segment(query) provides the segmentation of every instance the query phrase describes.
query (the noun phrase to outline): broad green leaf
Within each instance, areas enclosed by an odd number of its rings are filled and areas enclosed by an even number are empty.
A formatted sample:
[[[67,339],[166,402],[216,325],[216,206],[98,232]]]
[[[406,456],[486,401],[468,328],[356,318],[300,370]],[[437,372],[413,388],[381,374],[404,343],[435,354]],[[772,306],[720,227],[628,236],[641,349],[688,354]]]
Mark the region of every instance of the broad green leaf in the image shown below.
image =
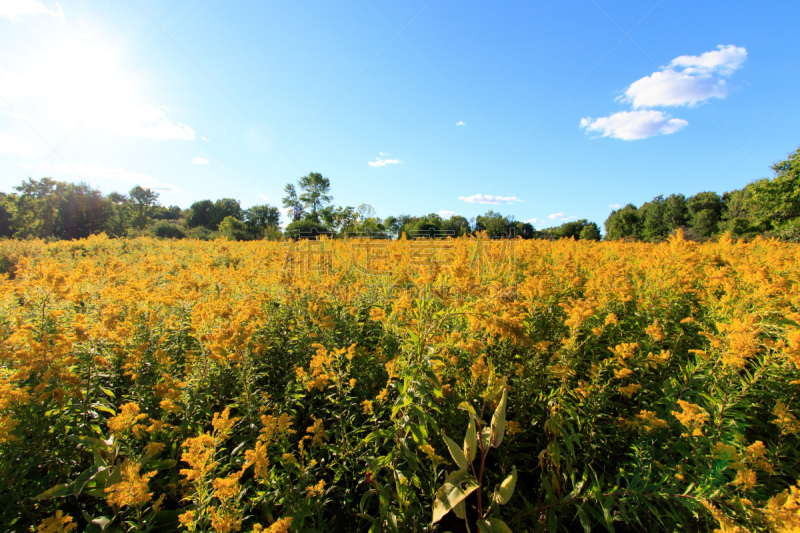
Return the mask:
[[[462,470],[467,470],[468,464],[464,453],[460,447],[442,431],[442,436],[446,443],[448,447],[449,451],[451,455],[458,467]]]
[[[512,473],[505,478],[496,494],[496,500],[498,504],[503,505],[507,504],[514,492],[517,479],[517,472],[516,467],[512,467]]]
[[[90,480],[94,479],[98,473],[106,471],[106,467],[91,466],[79,475],[77,479],[73,482],[74,490],[74,496],[79,496]]]
[[[502,442],[505,430],[506,409],[507,399],[507,393],[506,389],[503,389],[503,394],[492,418],[491,425],[491,434],[490,443],[494,448],[498,447]]]
[[[461,519],[466,519],[466,509],[464,501],[463,500],[457,504],[453,509],[457,517]]]
[[[70,496],[73,492],[73,484],[72,483],[68,484],[60,484],[53,487],[47,490],[32,498],[34,500],[38,500]]]
[[[468,428],[464,440],[464,455],[467,464],[471,464],[475,458],[477,450],[477,439],[475,418],[470,417]]]
[[[476,412],[475,410],[469,403],[465,402],[460,402],[459,406],[458,404],[458,409],[464,410],[471,414],[471,415],[476,416]]]
[[[449,473],[442,487],[437,491],[433,509],[433,518],[432,523],[436,523],[441,519],[460,502],[479,487],[477,480],[465,470],[460,470]]]
[[[71,435],[70,434],[69,439],[79,444],[84,445],[87,449],[106,452],[110,452],[109,447],[110,446],[107,442],[97,438],[92,437]]]
[[[490,528],[491,533],[511,533],[510,529],[503,521],[498,518],[491,517],[485,520],[486,525]]]

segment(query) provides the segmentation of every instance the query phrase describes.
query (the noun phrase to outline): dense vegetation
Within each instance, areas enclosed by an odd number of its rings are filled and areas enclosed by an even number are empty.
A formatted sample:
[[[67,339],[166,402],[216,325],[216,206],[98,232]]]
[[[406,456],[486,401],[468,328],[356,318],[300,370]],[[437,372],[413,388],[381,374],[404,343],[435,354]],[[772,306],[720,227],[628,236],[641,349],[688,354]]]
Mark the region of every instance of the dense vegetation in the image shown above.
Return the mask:
[[[493,237],[513,235],[526,239],[569,239],[600,240],[600,226],[585,219],[570,221],[556,227],[537,230],[531,224],[491,211],[470,220],[458,215],[445,219],[435,213],[424,216],[401,215],[378,218],[373,207],[365,203],[357,207],[333,205],[330,180],[317,173],[310,173],[295,184],[287,184],[282,204],[289,218],[285,231],[280,230],[281,210],[276,206],[256,205],[244,210],[237,199],[201,200],[186,209],[158,204],[158,193],[136,186],[127,194],[112,193],[107,196],[85,184],[64,183],[47,178],[25,181],[11,194],[0,193],[0,237],[74,239],[104,232],[113,237],[150,236],[164,238],[194,238],[207,240],[222,237],[234,240],[278,239],[285,235],[294,237],[324,233],[331,237],[346,237],[361,234],[399,238],[404,233],[408,236],[465,236],[484,232]],[[773,166],[774,178],[755,181],[742,189],[724,193],[702,192],[688,198],[681,194],[661,195],[637,208],[631,204],[613,211],[605,222],[605,240],[637,240],[661,242],[681,228],[686,239],[699,241],[728,233],[737,238],[776,237],[789,241],[800,241],[800,153],[800,148]]]
[[[800,148],[789,155],[787,159],[772,165],[773,178],[754,181],[742,189],[724,193],[721,197],[716,192],[701,192],[688,198],[681,194],[672,194],[665,198],[661,195],[637,208],[631,204],[614,211],[605,222],[606,240],[624,239],[641,240],[660,243],[678,228],[682,228],[689,239],[700,240],[728,232],[735,237],[751,238],[757,235],[774,236],[789,241],[800,242]]]
[[[800,252],[796,245],[761,239],[694,243],[678,234],[662,244],[560,240],[492,241],[482,237],[441,240],[250,242],[91,238],[56,242],[6,240],[0,243],[5,255],[17,257],[0,286],[0,529],[11,531],[174,531],[510,531],[795,531],[800,523],[800,419]]]

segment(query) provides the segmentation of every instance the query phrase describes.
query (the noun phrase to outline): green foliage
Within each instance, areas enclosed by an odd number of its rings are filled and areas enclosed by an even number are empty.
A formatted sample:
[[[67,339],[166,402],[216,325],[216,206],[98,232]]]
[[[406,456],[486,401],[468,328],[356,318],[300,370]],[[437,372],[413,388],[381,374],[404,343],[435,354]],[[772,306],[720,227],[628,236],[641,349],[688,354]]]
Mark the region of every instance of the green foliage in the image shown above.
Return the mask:
[[[752,194],[746,199],[746,205],[751,214],[755,224],[774,228],[779,235],[788,239],[795,240],[797,223],[791,222],[800,216],[800,147],[789,155],[787,159],[776,163],[771,167],[775,175],[771,180],[765,179],[759,180],[751,184]]]
[[[297,239],[316,239],[320,235],[331,235],[332,233],[330,229],[321,223],[308,219],[304,219],[294,221],[287,225],[284,231],[284,235]]]
[[[138,229],[142,229],[146,227],[157,205],[159,194],[149,189],[142,188],[141,186],[136,186],[130,190],[128,194],[129,200],[134,208],[135,215],[132,222],[134,227]]]
[[[221,235],[230,240],[240,241],[253,240],[257,235],[243,222],[232,216],[226,216],[220,224],[218,229]]]
[[[185,233],[178,225],[164,221],[157,223],[153,230],[153,234],[157,237],[162,238],[167,238],[182,239],[186,237]]]
[[[279,208],[267,204],[263,205],[256,205],[249,208],[244,212],[244,221],[248,227],[252,232],[260,234],[266,231],[267,228],[278,228],[280,221],[280,213]]]
[[[636,239],[641,239],[642,235],[642,221],[637,209],[633,204],[629,204],[618,210],[613,210],[604,224],[605,228],[605,240]]]
[[[13,200],[13,212],[10,204],[11,198],[6,197],[7,207],[6,214],[13,214],[11,225],[16,238],[38,238],[79,239],[104,231],[112,214],[111,204],[100,192],[83,183],[67,183],[45,178],[37,181],[30,178],[15,189],[19,192]]]
[[[599,241],[601,237],[598,225],[593,222],[584,226],[581,230],[579,236],[580,240],[588,240]]]

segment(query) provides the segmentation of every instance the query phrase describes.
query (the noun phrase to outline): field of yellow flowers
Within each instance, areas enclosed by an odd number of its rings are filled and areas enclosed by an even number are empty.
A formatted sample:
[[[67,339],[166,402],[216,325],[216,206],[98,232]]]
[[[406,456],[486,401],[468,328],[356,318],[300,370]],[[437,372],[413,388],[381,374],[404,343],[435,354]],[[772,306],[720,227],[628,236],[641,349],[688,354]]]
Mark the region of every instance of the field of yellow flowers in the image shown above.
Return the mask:
[[[800,526],[800,246],[772,241],[733,242],[729,237],[703,244],[685,241],[680,234],[661,244],[470,239],[381,241],[366,239],[273,242],[183,241],[93,238],[70,242],[0,241],[0,531],[272,531],[471,531],[475,532],[566,531],[797,531]]]

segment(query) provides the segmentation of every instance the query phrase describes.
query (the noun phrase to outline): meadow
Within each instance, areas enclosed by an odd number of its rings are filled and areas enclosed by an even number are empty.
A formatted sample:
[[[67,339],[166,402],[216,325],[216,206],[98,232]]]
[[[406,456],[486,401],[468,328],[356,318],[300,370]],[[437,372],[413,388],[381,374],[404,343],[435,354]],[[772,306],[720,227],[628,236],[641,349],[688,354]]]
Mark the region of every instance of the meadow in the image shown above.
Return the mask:
[[[524,240],[489,240],[485,236],[444,240],[188,241],[94,237],[72,241],[0,241],[0,479],[0,528],[4,531],[239,531],[246,532],[543,531],[788,532],[800,529],[798,392],[800,388],[800,247],[774,240],[690,242],[679,232],[664,243]]]

